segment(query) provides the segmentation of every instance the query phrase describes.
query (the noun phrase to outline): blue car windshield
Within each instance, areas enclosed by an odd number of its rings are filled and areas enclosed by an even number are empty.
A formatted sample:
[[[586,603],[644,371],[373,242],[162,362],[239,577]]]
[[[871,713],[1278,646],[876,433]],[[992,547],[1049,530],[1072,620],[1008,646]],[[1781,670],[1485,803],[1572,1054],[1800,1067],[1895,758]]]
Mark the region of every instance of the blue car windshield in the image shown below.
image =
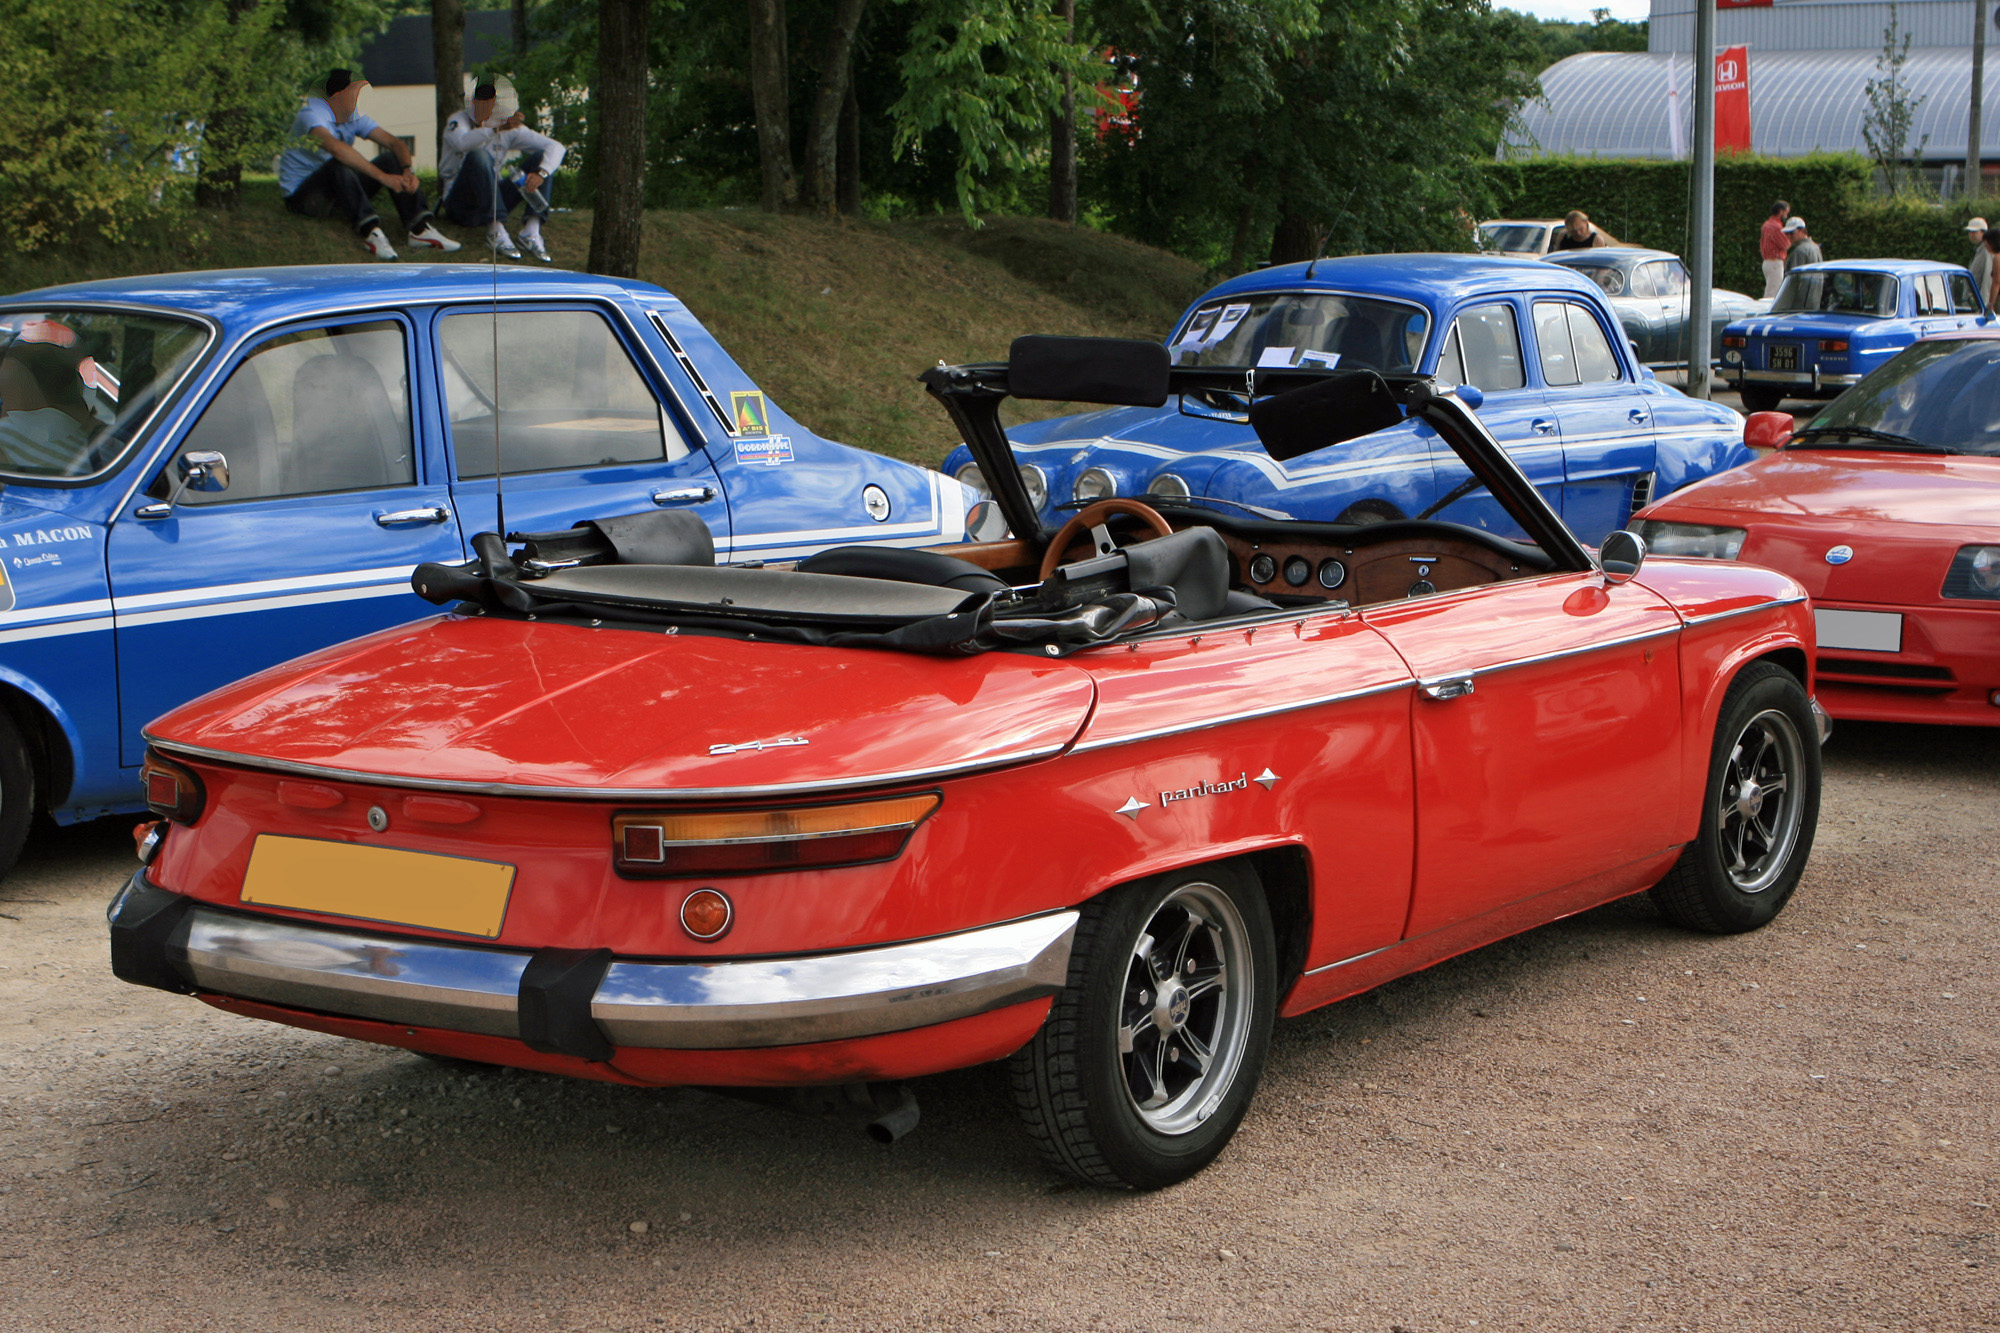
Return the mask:
[[[132,435],[194,365],[210,336],[204,327],[182,319],[122,311],[53,308],[0,312],[0,477],[32,482],[86,477],[112,464],[132,441]]]
[[[1410,373],[1422,357],[1430,319],[1422,307],[1352,295],[1321,293],[1262,293],[1206,302],[1193,313],[1170,344],[1174,365],[1246,369],[1260,366],[1368,368],[1389,373]]]
[[[1919,342],[1909,347],[1803,424],[1793,448],[1875,446],[1894,449],[1895,443],[1880,436],[1898,437],[1920,448],[2000,457],[2000,342],[1987,339],[1955,339]]]
[[[1836,270],[1793,272],[1786,278],[1771,308],[1770,314],[1829,312],[1875,317],[1894,317],[1898,308],[1898,282],[1894,277],[1877,273]]]

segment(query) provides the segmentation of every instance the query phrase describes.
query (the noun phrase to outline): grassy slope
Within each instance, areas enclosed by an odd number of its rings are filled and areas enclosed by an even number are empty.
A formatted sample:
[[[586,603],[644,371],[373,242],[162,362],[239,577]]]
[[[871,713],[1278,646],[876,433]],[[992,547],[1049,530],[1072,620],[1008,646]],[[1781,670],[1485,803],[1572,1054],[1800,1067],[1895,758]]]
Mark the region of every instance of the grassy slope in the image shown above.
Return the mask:
[[[648,214],[639,276],[679,295],[776,402],[822,435],[921,462],[936,463],[955,440],[943,414],[914,383],[917,372],[935,362],[1000,358],[1013,337],[1030,332],[1160,337],[1203,282],[1197,265],[1115,237],[1035,219],[998,219],[976,232],[952,218],[888,225],[718,211]],[[122,245],[90,245],[25,259],[0,253],[0,292],[115,275],[240,266],[359,261],[360,251],[339,225],[295,218],[281,208],[272,181],[251,182],[240,211],[201,215],[195,227]],[[553,218],[546,233],[558,266],[581,267],[588,252],[589,213]],[[463,255],[475,258],[475,236],[447,228],[469,244]]]

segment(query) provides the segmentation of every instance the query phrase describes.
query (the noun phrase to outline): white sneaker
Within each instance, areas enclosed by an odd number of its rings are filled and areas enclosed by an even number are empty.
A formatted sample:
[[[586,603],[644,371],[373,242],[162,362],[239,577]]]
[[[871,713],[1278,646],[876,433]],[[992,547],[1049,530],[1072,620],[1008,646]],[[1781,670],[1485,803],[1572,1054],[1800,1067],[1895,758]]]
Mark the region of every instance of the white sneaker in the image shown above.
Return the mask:
[[[409,240],[414,245],[432,248],[443,253],[452,253],[462,248],[460,243],[445,236],[436,229],[434,225],[427,224],[422,228],[409,234]]]
[[[380,261],[393,261],[400,258],[379,226],[370,230],[363,239],[363,243],[371,258]]]
[[[489,249],[504,257],[511,259],[519,259],[521,254],[512,237],[502,227],[489,231],[485,241]]]
[[[532,256],[545,263],[551,263],[552,259],[540,235],[528,235],[524,234],[521,238],[521,246]]]

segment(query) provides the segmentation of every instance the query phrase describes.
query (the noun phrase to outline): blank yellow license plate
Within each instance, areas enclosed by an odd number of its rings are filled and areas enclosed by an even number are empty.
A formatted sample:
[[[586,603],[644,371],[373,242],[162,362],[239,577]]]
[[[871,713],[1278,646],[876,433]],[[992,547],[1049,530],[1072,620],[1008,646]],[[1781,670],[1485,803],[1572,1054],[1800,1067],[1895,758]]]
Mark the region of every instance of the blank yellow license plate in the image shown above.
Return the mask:
[[[511,865],[404,850],[266,834],[257,837],[240,898],[243,903],[281,907],[493,938],[501,933],[516,868]]]

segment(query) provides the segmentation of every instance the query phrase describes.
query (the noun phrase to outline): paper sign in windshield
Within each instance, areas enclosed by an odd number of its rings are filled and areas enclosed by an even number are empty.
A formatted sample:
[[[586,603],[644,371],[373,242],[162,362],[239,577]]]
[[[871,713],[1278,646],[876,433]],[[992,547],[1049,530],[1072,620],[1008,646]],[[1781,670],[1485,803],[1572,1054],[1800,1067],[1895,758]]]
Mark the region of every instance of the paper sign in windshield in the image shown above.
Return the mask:
[[[732,391],[730,395],[731,415],[734,430],[737,434],[747,436],[769,436],[771,432],[768,408],[764,394],[760,391]]]
[[[756,438],[738,437],[734,443],[735,457],[738,464],[748,466],[756,465],[775,466],[793,461],[792,443],[788,435],[773,435]]]
[[[1267,347],[1262,352],[1257,363],[1259,367],[1303,367],[1336,368],[1341,356],[1337,353],[1291,347]]]

